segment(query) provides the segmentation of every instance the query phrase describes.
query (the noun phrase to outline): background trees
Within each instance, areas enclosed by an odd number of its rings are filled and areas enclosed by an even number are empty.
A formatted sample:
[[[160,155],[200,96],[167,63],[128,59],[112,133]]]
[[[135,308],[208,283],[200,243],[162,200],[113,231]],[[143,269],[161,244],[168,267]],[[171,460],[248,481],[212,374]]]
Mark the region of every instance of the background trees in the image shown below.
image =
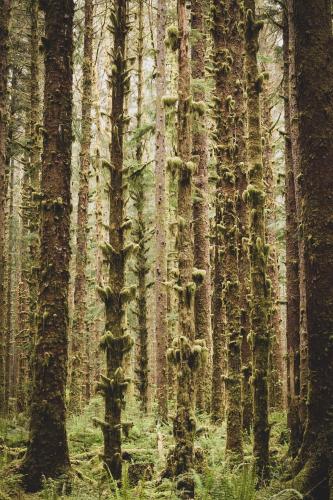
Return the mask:
[[[15,474],[8,474],[7,463],[18,459],[25,489],[63,494],[71,482],[73,498],[146,497],[233,498],[271,498],[286,487],[316,499],[330,498],[330,458],[332,398],[329,374],[332,364],[331,327],[331,123],[331,28],[329,2],[252,0],[201,2],[149,0],[77,1],[75,11],[70,1],[14,0],[0,3],[0,212],[1,428],[0,491],[14,488]],[[284,483],[287,470],[291,481]]]

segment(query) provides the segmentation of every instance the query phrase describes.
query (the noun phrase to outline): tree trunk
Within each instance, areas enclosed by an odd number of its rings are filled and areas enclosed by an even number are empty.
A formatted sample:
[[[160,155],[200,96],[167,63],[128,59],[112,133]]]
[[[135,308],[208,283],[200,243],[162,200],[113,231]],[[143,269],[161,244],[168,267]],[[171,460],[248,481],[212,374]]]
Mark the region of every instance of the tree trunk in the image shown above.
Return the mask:
[[[225,379],[225,384],[227,400],[227,431],[226,450],[242,457],[242,414],[241,381],[241,322],[239,268],[238,215],[236,211],[238,195],[236,178],[239,163],[244,163],[244,131],[239,125],[243,118],[242,111],[243,95],[241,81],[243,70],[242,57],[238,58],[239,48],[243,45],[242,33],[239,29],[239,24],[242,19],[240,2],[226,2],[223,6],[216,2],[213,17],[213,29],[215,80],[215,109],[217,146],[216,144],[217,171],[219,178],[219,187],[217,195],[217,203],[221,205],[221,224],[218,228],[223,241],[224,251],[222,263],[223,267],[223,300],[226,313],[226,323],[225,332],[226,336],[227,372]]]
[[[302,433],[303,433],[306,421],[308,388],[308,366],[307,325],[305,276],[304,245],[305,247],[302,219],[302,204],[303,192],[302,175],[300,162],[299,143],[299,112],[297,108],[296,95],[297,91],[296,87],[295,50],[294,8],[292,0],[288,1],[289,39],[289,44],[291,57],[289,66],[290,112],[291,139],[293,163],[293,170],[295,186],[295,192],[296,208],[298,227],[299,277],[299,290],[300,324],[299,328],[300,344],[300,394],[298,406],[298,410]]]
[[[291,121],[290,110],[289,67],[290,58],[289,49],[289,26],[286,6],[283,16],[283,46],[284,68],[284,104],[285,126],[285,157],[286,179],[286,284],[287,306],[286,331],[287,341],[287,378],[288,400],[288,426],[290,430],[290,442],[289,451],[292,457],[296,456],[301,444],[301,430],[298,410],[300,390],[300,361],[299,357],[300,341],[300,301],[299,278],[299,257],[297,232],[298,230],[296,206],[295,189],[291,135]]]
[[[206,272],[202,285],[196,290],[194,307],[196,338],[205,340],[208,351],[208,361],[198,375],[197,384],[196,405],[199,410],[209,412],[211,399],[212,361],[211,304],[210,249],[209,230],[209,195],[208,172],[208,142],[206,130],[207,123],[205,109],[205,102],[206,98],[203,83],[205,76],[206,35],[205,30],[205,2],[201,0],[193,0],[191,6],[191,31],[195,34],[192,44],[192,69],[195,122],[193,128],[193,155],[197,163],[197,169],[194,179],[195,191],[194,195],[193,216],[194,240],[194,264],[195,268],[204,270]]]
[[[331,4],[330,0],[308,1],[293,0],[294,55],[296,82],[296,104],[300,119],[298,123],[299,137],[299,156],[302,180],[302,202],[301,219],[304,241],[305,286],[308,350],[308,374],[309,388],[307,406],[307,419],[303,441],[296,463],[295,470],[298,474],[293,484],[303,493],[311,491],[311,497],[316,500],[333,498],[333,473],[332,450],[333,426],[333,357],[332,342],[333,320],[332,314],[333,300],[333,245],[332,232],[333,208],[332,198],[333,186],[333,95],[332,87],[333,69],[332,53],[328,50],[332,45]]]
[[[41,188],[42,194],[41,211],[41,273],[38,309],[38,333],[34,363],[34,379],[32,393],[30,424],[30,437],[26,456],[21,467],[26,488],[30,491],[35,491],[42,486],[43,477],[58,477],[67,473],[70,466],[66,432],[65,392],[67,369],[68,292],[70,247],[70,178],[72,131],[71,125],[72,113],[72,27],[74,10],[72,1],[55,0],[44,2],[45,14],[45,35],[46,39],[45,70],[44,147],[43,154]]]
[[[138,169],[138,173],[134,173],[134,183],[133,190],[134,204],[137,214],[134,230],[135,241],[138,246],[136,261],[135,273],[138,281],[138,288],[136,300],[136,311],[138,323],[138,345],[136,367],[137,383],[141,410],[145,415],[148,410],[148,338],[147,311],[147,276],[149,269],[147,258],[148,249],[147,246],[147,229],[145,207],[146,203],[145,188],[145,169],[142,164],[143,160],[143,143],[140,134],[136,147],[136,169]],[[143,102],[143,90],[144,76],[143,67],[144,45],[144,7],[143,0],[139,0],[138,7],[138,32],[137,49],[138,71],[137,102],[137,129],[140,130],[142,126]]]
[[[124,355],[131,350],[133,343],[131,336],[126,332],[125,325],[126,304],[132,297],[133,289],[125,287],[125,262],[133,248],[133,244],[124,245],[126,226],[124,218],[124,191],[123,176],[124,146],[125,98],[129,91],[129,78],[127,70],[126,51],[127,34],[129,29],[128,20],[128,0],[115,0],[111,18],[113,37],[111,92],[112,105],[111,116],[111,136],[110,151],[111,161],[110,170],[111,178],[109,188],[109,243],[104,243],[102,249],[109,266],[109,277],[107,286],[99,289],[101,297],[104,301],[106,309],[106,319],[105,334],[101,341],[101,347],[106,351],[106,363],[107,377],[103,376],[98,388],[105,398],[105,421],[100,423],[104,437],[104,462],[109,472],[116,481],[120,481],[122,473],[121,446],[121,422],[122,410],[125,405],[125,393],[128,383],[124,376]]]
[[[194,301],[196,282],[202,282],[203,275],[201,271],[194,272],[193,267],[192,220],[192,174],[195,166],[192,160],[191,119],[191,72],[189,56],[189,33],[186,4],[186,0],[178,0],[177,6],[178,18],[178,35],[177,39],[178,57],[178,142],[177,147],[178,157],[170,159],[169,165],[170,169],[178,170],[178,229],[177,242],[179,277],[176,287],[179,297],[179,336],[173,340],[172,347],[168,352],[168,359],[176,366],[177,386],[177,408],[173,429],[176,444],[173,454],[174,475],[178,478],[177,487],[182,498],[194,498],[194,481],[191,474],[194,458],[194,441],[196,424],[194,413],[195,402],[194,381],[194,374],[199,365],[204,352],[203,341],[198,340],[195,344]]]
[[[1,414],[4,409],[4,394],[5,390],[4,383],[4,349],[5,345],[4,326],[5,307],[4,272],[4,257],[5,235],[5,220],[6,198],[6,186],[5,177],[6,173],[7,125],[7,108],[8,104],[7,91],[8,65],[8,50],[9,24],[11,4],[11,0],[0,0],[0,10],[1,14],[0,19],[0,375],[0,402]]]
[[[86,329],[86,295],[87,291],[86,280],[87,253],[89,177],[92,120],[91,116],[92,104],[92,83],[93,75],[92,71],[93,57],[93,19],[94,9],[93,0],[85,0],[84,52],[83,57],[83,73],[81,133],[80,172],[80,181],[78,201],[76,254],[76,264],[74,290],[74,314],[72,332],[72,358],[70,391],[69,412],[79,414],[82,407],[81,395],[82,391],[82,371],[83,367],[82,358],[83,352],[82,348],[85,343]]]
[[[160,421],[167,421],[168,413],[168,392],[166,354],[168,337],[167,310],[167,289],[165,285],[167,281],[167,231],[166,222],[167,218],[166,203],[166,160],[165,137],[165,113],[162,100],[166,90],[165,59],[166,4],[165,0],[158,0],[157,9],[157,45],[156,106],[156,151],[155,155],[156,165],[155,176],[156,174],[155,195],[156,219],[155,225],[156,231],[155,297],[156,301],[156,341],[157,387],[158,412]]]
[[[247,85],[248,133],[248,144],[249,184],[244,194],[250,209],[250,243],[251,313],[252,345],[253,359],[253,399],[254,409],[253,416],[254,438],[254,455],[256,462],[256,470],[259,482],[269,476],[269,435],[268,412],[268,372],[269,334],[268,317],[270,302],[270,287],[268,277],[268,247],[265,242],[265,218],[264,213],[265,197],[262,156],[260,112],[260,94],[262,83],[262,75],[259,75],[257,62],[258,38],[262,23],[255,20],[255,0],[245,0],[245,57]]]

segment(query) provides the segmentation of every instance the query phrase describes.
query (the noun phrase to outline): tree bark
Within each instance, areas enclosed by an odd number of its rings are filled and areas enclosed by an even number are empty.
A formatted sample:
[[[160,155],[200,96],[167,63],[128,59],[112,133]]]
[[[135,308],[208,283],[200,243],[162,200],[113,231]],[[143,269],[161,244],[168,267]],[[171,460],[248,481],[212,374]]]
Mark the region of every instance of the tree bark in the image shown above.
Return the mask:
[[[304,245],[305,283],[308,352],[308,374],[309,388],[307,406],[307,417],[303,442],[295,466],[296,477],[294,483],[302,493],[311,491],[311,497],[316,500],[333,498],[333,466],[332,457],[333,423],[333,357],[332,342],[333,320],[332,314],[333,300],[333,245],[332,232],[333,208],[332,197],[333,185],[333,94],[331,82],[333,77],[331,5],[330,0],[310,1],[293,0],[293,21],[295,50],[296,102],[300,119],[298,123],[299,137],[298,135],[302,188],[302,201],[301,220],[303,229]]]
[[[194,307],[196,338],[205,340],[208,351],[208,361],[198,375],[197,383],[196,404],[199,410],[209,412],[211,399],[212,361],[211,302],[211,294],[209,222],[209,195],[208,172],[208,143],[206,129],[207,124],[205,106],[206,95],[203,84],[205,77],[206,36],[205,29],[205,2],[201,0],[193,0],[191,6],[191,29],[194,36],[191,49],[193,88],[193,99],[197,109],[193,129],[193,155],[197,162],[197,170],[194,177],[194,185],[195,189],[193,211],[194,247],[194,264],[195,268],[204,270],[206,272],[202,285],[196,290]]]
[[[290,56],[289,37],[289,26],[287,8],[285,5],[283,16],[283,47],[284,69],[284,104],[285,126],[285,157],[286,179],[286,284],[287,306],[286,331],[287,341],[287,379],[288,401],[288,426],[290,430],[290,442],[289,451],[292,457],[296,456],[301,444],[301,430],[298,410],[300,390],[300,359],[299,355],[300,343],[300,303],[299,272],[298,229],[296,206],[295,187],[291,132],[289,73]]]
[[[89,175],[92,120],[91,116],[92,104],[92,88],[93,72],[92,68],[93,60],[93,23],[94,7],[93,0],[85,0],[85,15],[84,38],[82,97],[81,122],[80,180],[78,200],[77,225],[76,260],[74,291],[74,314],[72,332],[72,358],[70,391],[69,412],[79,414],[82,408],[82,357],[86,334],[86,299],[87,289],[86,282],[87,250],[89,187]]]
[[[156,163],[155,172],[156,177],[155,194],[156,220],[155,224],[156,232],[155,236],[156,250],[155,278],[156,338],[157,390],[158,412],[160,421],[167,421],[168,415],[168,378],[166,356],[168,338],[167,307],[167,289],[165,285],[167,281],[167,233],[166,222],[167,218],[166,203],[166,158],[165,135],[165,112],[162,100],[166,90],[165,59],[166,4],[165,0],[158,0],[157,9],[157,35],[156,39],[157,47],[156,104],[156,146],[155,159]]]
[[[21,468],[27,490],[34,491],[41,488],[43,477],[55,478],[67,473],[70,466],[66,430],[65,390],[67,373],[68,327],[68,293],[70,246],[70,180],[72,129],[72,28],[74,7],[71,0],[44,1],[45,15],[45,78],[44,137],[41,186],[42,195],[41,210],[41,272],[38,308],[38,332],[34,364],[34,377],[31,402],[30,434],[27,452]]]
[[[6,194],[6,185],[5,178],[6,174],[7,124],[8,115],[7,114],[8,101],[7,92],[8,66],[8,49],[9,27],[11,0],[0,0],[0,9],[1,13],[0,20],[0,375],[0,402],[1,414],[4,408],[4,394],[5,390],[4,383],[4,350],[5,346],[4,325],[5,308],[4,271],[5,224]]]
[[[265,241],[265,219],[264,215],[265,199],[264,178],[262,156],[262,143],[260,105],[260,94],[262,83],[262,75],[259,75],[257,59],[258,45],[258,35],[263,23],[256,21],[255,0],[245,0],[245,64],[247,83],[248,137],[248,166],[249,184],[244,195],[250,208],[250,243],[251,309],[252,349],[253,357],[253,405],[254,455],[256,463],[257,476],[259,481],[266,479],[269,474],[269,435],[268,412],[268,371],[269,337],[268,315],[270,303],[270,287],[268,277],[268,247]]]

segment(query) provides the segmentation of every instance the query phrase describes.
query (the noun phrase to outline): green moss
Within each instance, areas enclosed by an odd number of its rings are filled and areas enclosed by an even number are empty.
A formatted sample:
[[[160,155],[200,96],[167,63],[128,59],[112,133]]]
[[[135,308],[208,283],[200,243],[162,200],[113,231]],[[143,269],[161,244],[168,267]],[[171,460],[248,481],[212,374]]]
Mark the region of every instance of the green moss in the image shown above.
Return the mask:
[[[178,50],[179,46],[179,37],[178,28],[175,26],[169,26],[167,30],[166,46],[170,48],[170,49],[174,51]]]

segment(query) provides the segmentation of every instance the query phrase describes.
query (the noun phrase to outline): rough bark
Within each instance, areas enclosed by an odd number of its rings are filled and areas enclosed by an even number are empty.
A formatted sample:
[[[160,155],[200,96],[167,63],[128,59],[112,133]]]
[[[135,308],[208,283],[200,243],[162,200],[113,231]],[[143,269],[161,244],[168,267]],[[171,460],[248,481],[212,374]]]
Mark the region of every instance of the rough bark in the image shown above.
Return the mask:
[[[240,77],[242,76],[242,57],[238,58],[239,48],[242,44],[243,33],[239,28],[239,23],[242,19],[240,2],[227,2],[222,5],[218,2],[214,5],[213,18],[213,30],[215,78],[215,83],[216,147],[217,171],[219,178],[219,187],[217,201],[221,206],[222,215],[221,224],[218,229],[222,236],[224,248],[223,265],[223,298],[226,315],[226,325],[225,329],[227,360],[227,373],[225,377],[225,382],[227,402],[227,433],[226,450],[242,457],[241,353],[241,320],[239,270],[239,232],[237,208],[238,195],[236,179],[239,162],[244,164],[244,145],[243,141],[244,131],[237,128],[242,120],[242,105],[243,95]]]
[[[205,2],[201,0],[193,0],[191,6],[191,28],[193,39],[191,50],[192,68],[192,80],[195,120],[193,127],[192,149],[194,157],[197,163],[197,170],[194,177],[194,184],[195,188],[193,211],[194,246],[194,264],[195,268],[204,270],[206,272],[202,285],[196,290],[194,307],[196,338],[205,340],[208,351],[208,361],[199,374],[197,381],[196,404],[199,410],[209,412],[211,399],[212,361],[211,304],[210,247],[209,232],[209,213],[208,156],[208,140],[205,128],[207,124],[205,108],[206,93],[204,89],[205,73],[206,40],[205,25]]]
[[[168,392],[167,375],[166,354],[168,337],[167,320],[167,290],[165,284],[167,280],[167,236],[166,219],[167,215],[166,206],[166,160],[165,137],[165,113],[162,100],[166,90],[165,59],[166,4],[165,0],[158,0],[156,23],[157,21],[156,52],[157,67],[156,84],[156,132],[155,173],[156,177],[155,192],[156,221],[155,223],[156,231],[155,235],[156,241],[155,288],[156,306],[156,351],[157,377],[156,381],[157,389],[158,412],[160,420],[166,421],[168,416],[168,411],[167,398]]]
[[[82,361],[83,347],[85,343],[86,329],[86,295],[87,291],[86,280],[87,254],[88,210],[90,154],[92,121],[91,115],[92,105],[92,88],[93,72],[92,68],[93,48],[93,19],[94,9],[93,0],[85,0],[85,15],[84,38],[82,98],[81,119],[81,140],[80,163],[80,179],[78,201],[77,224],[76,258],[74,290],[74,314],[72,330],[72,358],[70,392],[69,412],[79,414],[82,407]]]
[[[295,51],[296,99],[297,109],[301,118],[298,123],[300,164],[302,180],[302,201],[301,220],[303,229],[304,243],[305,284],[308,352],[308,374],[309,388],[307,406],[307,418],[303,442],[295,466],[296,477],[293,484],[304,493],[311,491],[312,499],[326,499],[333,498],[333,472],[332,453],[333,431],[333,359],[332,340],[333,320],[332,316],[333,298],[333,242],[332,233],[333,205],[332,201],[333,183],[333,95],[331,82],[333,77],[331,7],[331,2],[327,0],[315,1],[293,0],[293,19]]]
[[[109,242],[104,243],[102,249],[109,267],[108,286],[99,288],[100,295],[105,304],[106,312],[105,334],[101,341],[101,347],[106,351],[106,376],[102,376],[102,380],[97,387],[103,395],[105,400],[105,420],[100,422],[104,438],[104,462],[107,469],[116,481],[120,481],[122,473],[121,446],[121,421],[122,411],[125,405],[125,394],[128,382],[124,375],[124,355],[132,349],[133,342],[131,337],[126,331],[125,319],[126,309],[126,303],[132,298],[133,290],[125,286],[125,260],[130,256],[133,244],[129,243],[125,246],[125,232],[128,227],[124,219],[124,185],[123,180],[125,109],[125,98],[129,91],[129,78],[126,57],[126,44],[129,27],[128,22],[128,0],[115,0],[111,16],[113,39],[111,89],[111,132],[110,155],[111,160],[110,169],[109,200]]]
[[[0,0],[0,7],[1,14],[0,19],[0,374],[4,373],[4,328],[5,303],[4,294],[4,256],[5,234],[5,221],[6,187],[5,176],[6,166],[7,130],[7,90],[8,68],[8,48],[9,26],[11,0]],[[4,406],[4,377],[0,376],[0,401],[1,413]]]
[[[145,169],[143,165],[143,160],[144,146],[140,135],[136,145],[136,168],[138,172],[134,172],[133,177],[134,187],[132,195],[134,199],[134,206],[137,213],[135,225],[133,232],[135,242],[138,246],[136,261],[135,272],[138,282],[138,287],[136,300],[137,330],[138,345],[137,352],[136,368],[135,370],[137,377],[136,383],[139,395],[141,411],[146,414],[148,410],[148,339],[147,310],[147,276],[149,269],[147,255],[148,251],[147,244],[148,235],[145,209],[146,205],[145,186]],[[136,121],[137,129],[140,130],[142,126],[144,69],[143,68],[144,44],[144,7],[143,0],[139,0],[138,5],[138,24],[137,57],[138,64],[137,73],[138,77],[137,94],[137,104]]]
[[[265,200],[264,178],[262,156],[262,143],[260,108],[260,93],[262,86],[262,75],[259,75],[257,59],[258,48],[258,35],[263,23],[256,21],[255,0],[245,0],[245,64],[247,83],[248,139],[248,166],[249,184],[244,194],[250,209],[250,240],[249,244],[250,252],[251,300],[251,318],[253,365],[253,405],[254,455],[258,480],[261,481],[269,476],[269,435],[268,412],[268,370],[269,336],[268,316],[270,303],[270,285],[268,277],[268,247],[265,241],[265,218],[264,214]]]
[[[301,431],[298,410],[300,387],[300,361],[299,357],[300,341],[300,301],[299,278],[299,258],[297,233],[298,229],[296,207],[295,188],[291,134],[291,129],[289,75],[289,26],[286,6],[283,15],[283,48],[284,68],[283,72],[284,84],[284,106],[285,128],[285,159],[286,181],[286,276],[287,313],[286,322],[287,352],[287,380],[288,414],[288,426],[290,430],[290,442],[289,451],[292,457],[296,456],[301,443]]]
[[[41,487],[43,477],[58,477],[67,473],[70,466],[66,432],[65,390],[67,371],[68,288],[70,251],[70,177],[72,130],[71,126],[72,112],[72,41],[73,1],[54,0],[44,2],[45,16],[45,79],[44,136],[41,187],[42,194],[41,209],[41,267],[38,309],[38,331],[36,349],[34,360],[34,376],[31,401],[30,434],[27,452],[21,468],[27,490],[34,491]]]
[[[195,402],[194,381],[195,371],[199,366],[205,351],[202,340],[195,341],[194,308],[194,299],[197,282],[202,282],[203,275],[202,271],[195,272],[193,268],[194,259],[192,237],[192,175],[195,165],[192,161],[191,116],[191,72],[189,54],[189,33],[186,4],[186,0],[178,0],[177,6],[178,18],[178,34],[177,38],[178,58],[178,139],[177,147],[178,157],[170,159],[169,165],[170,169],[178,170],[178,229],[177,242],[179,277],[176,287],[179,298],[179,334],[174,340],[168,352],[168,359],[176,366],[177,386],[177,408],[173,426],[173,432],[176,443],[172,458],[174,471],[174,475],[177,479],[177,487],[182,498],[194,498],[194,482],[191,472],[194,460],[194,441],[196,424],[194,413]]]
[[[295,194],[298,231],[299,272],[299,298],[300,315],[299,319],[300,323],[299,329],[300,343],[300,393],[298,406],[298,410],[302,433],[303,433],[306,421],[308,386],[308,362],[307,329],[306,297],[305,276],[304,248],[305,244],[302,221],[302,202],[303,192],[302,175],[300,163],[299,142],[299,112],[297,106],[296,95],[297,91],[296,87],[295,50],[294,8],[293,1],[288,1],[289,38],[290,54],[289,75],[290,121],[294,179],[295,185]]]
[[[272,134],[273,130],[273,126],[271,112],[271,92],[268,82],[263,86],[262,99],[262,121],[263,143],[263,158],[264,178],[266,193],[265,205],[266,213],[266,236],[270,251],[268,262],[268,274],[272,284],[271,293],[271,299],[269,319],[270,335],[269,388],[269,402],[271,408],[282,408],[283,404],[283,378],[284,374],[283,363],[282,340],[281,319],[279,301],[280,294],[279,290],[280,286],[279,281],[279,265],[277,251],[277,243],[275,233],[276,222],[275,179],[273,168],[273,163],[274,155]],[[265,67],[261,68],[265,74]]]

